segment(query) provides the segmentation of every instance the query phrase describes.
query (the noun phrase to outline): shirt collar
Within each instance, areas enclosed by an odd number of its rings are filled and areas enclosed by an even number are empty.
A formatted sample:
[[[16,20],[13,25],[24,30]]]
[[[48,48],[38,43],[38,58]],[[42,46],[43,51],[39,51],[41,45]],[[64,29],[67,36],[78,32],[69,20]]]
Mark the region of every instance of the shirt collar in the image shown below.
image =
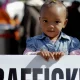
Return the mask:
[[[70,40],[70,37],[64,33],[62,32],[61,32],[59,37],[59,41],[61,39],[66,39]],[[43,33],[36,38],[38,39],[43,39],[47,37],[47,36]]]
[[[43,32],[42,34],[37,37],[37,39],[43,39],[47,37]]]
[[[60,39],[65,39],[70,40],[70,36],[66,35],[65,33],[61,32],[59,38]]]

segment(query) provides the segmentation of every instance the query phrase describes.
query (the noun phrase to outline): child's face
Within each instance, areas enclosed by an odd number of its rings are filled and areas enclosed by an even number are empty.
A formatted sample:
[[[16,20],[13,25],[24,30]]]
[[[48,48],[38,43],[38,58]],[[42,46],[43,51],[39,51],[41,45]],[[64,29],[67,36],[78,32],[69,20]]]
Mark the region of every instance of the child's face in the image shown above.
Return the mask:
[[[64,28],[67,22],[66,17],[66,15],[64,11],[65,11],[64,8],[60,7],[56,5],[51,7],[46,7],[42,9],[40,18],[40,22],[42,30],[48,37],[53,38],[59,35],[60,31],[61,33],[62,28]],[[55,8],[55,6],[56,6],[56,7]]]

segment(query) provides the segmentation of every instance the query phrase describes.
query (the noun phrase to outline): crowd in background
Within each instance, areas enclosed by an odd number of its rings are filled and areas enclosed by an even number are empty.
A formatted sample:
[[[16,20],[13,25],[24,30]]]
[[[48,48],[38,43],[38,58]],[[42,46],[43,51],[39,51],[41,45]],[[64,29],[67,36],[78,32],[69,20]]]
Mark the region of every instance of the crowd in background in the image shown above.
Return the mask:
[[[10,54],[12,55],[17,54],[15,55],[19,54],[23,54],[24,49],[25,51],[26,45],[26,40],[28,37],[32,37],[36,35],[38,35],[42,32],[40,31],[39,18],[39,11],[41,6],[44,2],[46,0],[41,1],[43,0],[36,0],[39,2],[32,2],[28,1],[24,2],[19,1],[23,4],[24,8],[23,6],[23,15],[21,21],[19,18],[19,13],[21,12],[17,12],[16,14],[16,11],[15,14],[12,18],[10,14],[13,13],[14,13],[14,11],[12,11],[9,15],[9,11],[5,11],[7,10],[2,7],[3,4],[0,1],[0,54]],[[79,29],[80,25],[79,21],[80,17],[80,10],[79,12],[80,2],[78,1],[74,1],[70,4],[72,5],[67,6],[68,14],[67,18],[69,19],[65,29],[63,29],[63,32],[71,36],[76,37],[80,40],[80,33]],[[63,3],[64,5],[64,1],[62,1]],[[16,7],[19,6],[18,4]]]

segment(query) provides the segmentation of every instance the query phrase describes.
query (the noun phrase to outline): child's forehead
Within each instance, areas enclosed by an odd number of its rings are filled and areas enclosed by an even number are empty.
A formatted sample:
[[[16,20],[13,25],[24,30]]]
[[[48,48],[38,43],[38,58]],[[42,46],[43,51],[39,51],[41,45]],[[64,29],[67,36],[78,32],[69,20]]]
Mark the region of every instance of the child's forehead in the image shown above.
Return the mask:
[[[49,9],[53,10],[54,11],[54,8],[59,8],[63,9],[64,6],[60,4],[56,3],[52,3],[48,4],[44,4],[41,8],[41,11],[40,12],[47,10],[45,9]],[[53,9],[52,9],[52,8],[53,8]]]
[[[53,7],[52,9],[47,9],[49,8],[44,9],[41,13],[40,16],[45,19],[51,19],[51,20],[55,19],[60,20],[61,18],[65,18],[66,15],[63,9],[62,11],[62,8],[58,7],[58,8]],[[60,9],[61,9],[61,10],[60,10]]]
[[[65,7],[66,8],[62,3],[56,2],[57,3],[52,2],[50,3],[44,3],[41,8],[41,9],[47,7],[55,7],[56,5],[60,7]]]
[[[48,8],[52,7],[56,7],[56,5],[59,7],[64,7],[66,9],[65,5],[60,1],[56,0],[48,0],[42,5],[41,10],[47,7],[47,8],[50,7]]]
[[[57,14],[61,12],[62,13],[64,13],[64,9],[63,8],[56,5],[52,5],[54,6],[46,6],[42,9],[41,14],[45,14],[43,13],[47,14],[48,13],[52,14],[57,13]]]
[[[41,14],[45,12],[49,13],[50,11],[54,12],[58,10],[60,11],[61,10],[62,13],[64,13],[65,16],[67,16],[67,10],[66,10],[66,7],[62,3],[53,3],[53,2],[52,3],[45,3],[45,4],[43,4],[43,6],[41,8],[40,14]],[[49,11],[49,10],[51,10]]]

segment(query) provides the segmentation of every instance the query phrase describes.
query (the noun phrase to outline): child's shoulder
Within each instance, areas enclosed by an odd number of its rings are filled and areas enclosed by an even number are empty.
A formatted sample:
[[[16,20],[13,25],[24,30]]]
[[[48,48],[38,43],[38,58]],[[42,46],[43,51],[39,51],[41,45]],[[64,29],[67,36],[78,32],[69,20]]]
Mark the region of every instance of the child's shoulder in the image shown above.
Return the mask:
[[[75,42],[73,41],[79,42],[79,40],[75,37],[70,36],[64,33],[63,33],[65,36],[66,37],[72,42],[72,41]]]
[[[35,41],[42,38],[42,35],[36,35],[38,36],[31,37],[26,40],[28,41]]]

